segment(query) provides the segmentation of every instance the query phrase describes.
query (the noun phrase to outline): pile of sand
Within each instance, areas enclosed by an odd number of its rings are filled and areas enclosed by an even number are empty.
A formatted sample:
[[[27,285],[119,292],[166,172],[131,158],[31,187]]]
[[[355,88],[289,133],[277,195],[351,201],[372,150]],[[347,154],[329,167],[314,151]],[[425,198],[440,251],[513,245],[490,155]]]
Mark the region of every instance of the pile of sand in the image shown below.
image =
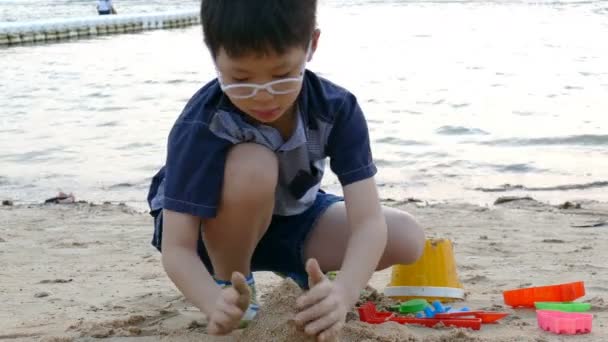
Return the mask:
[[[263,305],[259,314],[237,339],[238,342],[257,341],[279,341],[302,342],[314,342],[315,339],[304,334],[302,330],[297,327],[293,319],[296,314],[296,299],[302,294],[302,290],[291,280],[287,278],[274,291],[270,291],[266,297]],[[372,325],[358,321],[358,316],[354,311],[349,315],[356,315],[357,319],[353,319],[347,322],[339,339],[340,342],[393,342],[422,341],[435,342],[444,341],[469,342],[482,340],[460,329],[445,329],[447,333],[440,336],[428,336],[424,339],[418,336],[407,326],[392,322],[388,322],[380,325]],[[383,303],[388,303],[390,300],[369,287],[368,292],[373,293],[374,302]]]
[[[258,315],[237,340],[240,341],[271,341],[281,339],[281,340],[295,342],[313,342],[316,340],[304,334],[295,324],[294,319],[296,312],[296,300],[302,293],[302,291],[295,282],[288,278],[279,285],[278,289],[269,293],[266,297]]]

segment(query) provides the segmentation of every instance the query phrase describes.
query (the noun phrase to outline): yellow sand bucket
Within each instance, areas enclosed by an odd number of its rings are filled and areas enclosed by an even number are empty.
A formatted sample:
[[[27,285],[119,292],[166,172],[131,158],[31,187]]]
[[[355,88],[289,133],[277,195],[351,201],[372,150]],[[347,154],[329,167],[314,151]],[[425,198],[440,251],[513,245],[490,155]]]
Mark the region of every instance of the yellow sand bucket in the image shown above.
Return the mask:
[[[409,265],[396,265],[392,267],[392,278],[390,283],[384,290],[384,295],[400,300],[407,300],[415,298],[423,298],[430,301],[437,300],[445,302],[464,298],[464,290],[462,285],[458,280],[452,245],[451,241],[446,239],[427,239],[422,257],[416,263]]]

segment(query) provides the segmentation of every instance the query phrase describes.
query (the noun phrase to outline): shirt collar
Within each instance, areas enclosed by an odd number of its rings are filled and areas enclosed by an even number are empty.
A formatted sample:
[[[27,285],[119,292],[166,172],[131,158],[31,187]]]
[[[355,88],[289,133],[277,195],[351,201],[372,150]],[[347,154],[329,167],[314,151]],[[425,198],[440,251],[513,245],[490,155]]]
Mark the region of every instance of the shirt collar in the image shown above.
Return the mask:
[[[303,126],[302,116],[298,107],[296,110],[296,128],[291,136],[283,145],[279,147],[278,151],[288,151],[293,150],[307,143],[307,138],[304,125]]]

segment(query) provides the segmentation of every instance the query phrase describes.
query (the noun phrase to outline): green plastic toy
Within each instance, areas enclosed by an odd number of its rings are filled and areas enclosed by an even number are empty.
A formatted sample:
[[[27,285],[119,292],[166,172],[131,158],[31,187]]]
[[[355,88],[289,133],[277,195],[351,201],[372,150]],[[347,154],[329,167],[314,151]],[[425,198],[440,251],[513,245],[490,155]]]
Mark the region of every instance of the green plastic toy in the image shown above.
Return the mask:
[[[569,302],[535,302],[536,309],[545,310],[550,310],[566,312],[584,312],[590,310],[591,306],[591,303]]]
[[[422,299],[414,299],[404,302],[399,305],[399,312],[402,313],[416,313],[424,310],[425,307],[429,306],[429,304],[426,300]]]

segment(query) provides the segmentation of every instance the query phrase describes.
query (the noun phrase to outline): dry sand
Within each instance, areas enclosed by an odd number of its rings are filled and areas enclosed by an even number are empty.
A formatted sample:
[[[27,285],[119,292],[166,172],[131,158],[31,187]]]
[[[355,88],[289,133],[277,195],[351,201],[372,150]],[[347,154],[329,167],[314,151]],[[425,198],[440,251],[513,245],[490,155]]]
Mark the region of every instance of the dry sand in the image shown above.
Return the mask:
[[[269,273],[256,273],[259,292],[263,295],[263,312],[256,323],[232,336],[217,338],[205,335],[205,317],[184,300],[162,271],[159,255],[150,245],[152,226],[150,216],[123,206],[79,203],[58,205],[0,206],[0,340],[17,341],[88,341],[99,338],[109,341],[133,342],[146,341],[306,341],[300,337],[287,337],[296,331],[289,321],[293,314],[290,303],[297,295],[298,289]],[[608,341],[608,222],[608,207],[606,203],[582,202],[582,208],[563,209],[527,200],[505,203],[499,206],[487,208],[464,204],[387,203],[411,211],[426,228],[428,237],[450,238],[454,242],[459,276],[467,292],[466,302],[457,304],[473,308],[505,310],[513,314],[496,325],[484,325],[479,332],[452,329],[435,329],[391,323],[375,326],[359,323],[351,314],[341,341]],[[574,281],[585,280],[587,295],[581,300],[593,303],[594,325],[592,334],[569,337],[550,334],[537,329],[534,311],[506,308],[500,292],[505,289]],[[390,269],[375,274],[370,284],[381,291],[390,279]]]

